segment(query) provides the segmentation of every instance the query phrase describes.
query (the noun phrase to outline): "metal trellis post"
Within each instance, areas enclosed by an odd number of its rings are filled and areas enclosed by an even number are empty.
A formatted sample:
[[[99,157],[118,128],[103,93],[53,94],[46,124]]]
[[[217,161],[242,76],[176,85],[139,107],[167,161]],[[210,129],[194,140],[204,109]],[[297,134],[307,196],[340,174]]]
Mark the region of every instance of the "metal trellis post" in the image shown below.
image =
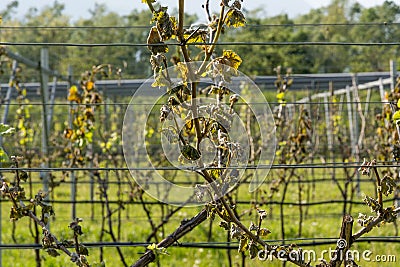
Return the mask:
[[[13,82],[15,78],[16,74],[16,70],[18,66],[18,64],[16,60],[13,60],[12,67],[12,72],[10,77],[9,84],[7,91],[6,96],[4,100],[5,106],[5,108],[2,119],[1,123],[5,124],[7,123],[7,119],[9,111],[11,96],[13,87]],[[2,145],[2,136],[0,136],[0,145]]]
[[[48,93],[48,85],[49,77],[48,73],[42,71],[42,67],[48,69],[49,61],[48,52],[48,48],[41,48],[41,55],[39,67],[40,76],[40,80],[41,84],[40,89],[42,105],[42,141],[41,148],[43,160],[41,168],[49,168],[49,162],[48,158],[49,154],[48,147],[49,131],[47,117],[48,111],[47,113]],[[49,192],[49,176],[48,172],[44,171],[40,173],[43,183],[43,189],[45,192]],[[49,199],[49,195],[48,193],[46,199]]]
[[[53,83],[51,89],[49,101],[50,105],[49,106],[49,110],[48,114],[47,119],[48,132],[50,132],[52,122],[54,111],[55,96],[57,84],[57,78],[55,75],[53,78]]]
[[[73,220],[77,217],[76,214],[76,189],[77,183],[75,173],[76,172],[72,171],[70,172],[71,186],[70,184],[71,193],[71,219]],[[69,110],[68,117],[69,115],[68,124],[70,129],[72,129],[73,120],[72,115],[72,111],[74,107],[74,105],[72,101],[70,101],[69,106]],[[72,75],[73,73],[72,66],[68,66],[68,90],[72,85]]]
[[[352,109],[351,100],[351,93],[350,86],[346,86],[346,87],[347,107],[348,111],[349,133],[350,132],[351,151],[351,153],[354,157],[355,153],[355,140],[354,136],[353,119]]]
[[[390,83],[391,88],[391,92],[393,92],[395,88],[396,84],[397,74],[397,70],[396,61],[392,60],[390,60],[390,73],[391,85]]]
[[[5,108],[2,120],[2,124],[6,124],[8,115],[9,109],[10,100],[13,86],[13,80],[15,79],[16,71],[18,64],[16,60],[13,60],[12,66],[12,70],[10,78],[9,85],[6,95],[5,102]],[[2,244],[2,218],[1,213],[2,215],[2,203],[0,200],[0,244]],[[0,267],[2,267],[2,251],[0,248]],[[2,147],[3,139],[2,141],[2,136],[0,136],[0,146]]]

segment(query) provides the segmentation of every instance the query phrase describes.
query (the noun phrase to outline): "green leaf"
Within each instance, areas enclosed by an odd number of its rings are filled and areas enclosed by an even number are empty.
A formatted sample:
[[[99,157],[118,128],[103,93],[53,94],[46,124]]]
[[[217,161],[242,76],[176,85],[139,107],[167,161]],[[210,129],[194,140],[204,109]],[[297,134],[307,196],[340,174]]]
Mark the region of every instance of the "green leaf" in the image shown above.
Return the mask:
[[[216,179],[220,178],[220,177],[223,172],[221,169],[211,169],[210,172],[210,176],[211,174],[212,178]]]
[[[253,259],[257,257],[259,249],[258,248],[256,244],[252,241],[251,243],[250,241],[249,250],[250,259]]]
[[[376,199],[372,198],[368,196],[365,196],[363,200],[366,204],[367,205],[371,208],[371,211],[376,212],[381,208],[381,206]]]
[[[16,207],[12,206],[10,212],[10,220],[13,221],[17,221],[19,219],[24,217],[23,213],[21,208]]]
[[[11,127],[11,126],[6,124],[0,123],[0,135],[2,136],[11,135],[15,133],[15,128]]]
[[[242,236],[242,229],[234,224],[231,225],[230,234],[232,239],[235,238],[242,238],[243,234]]]
[[[286,141],[282,141],[278,143],[278,146],[284,146],[288,143]]]
[[[93,132],[91,131],[89,131],[85,133],[85,136],[86,142],[91,143],[93,142]]]
[[[87,247],[81,244],[79,244],[79,253],[80,255],[84,255],[88,256],[89,255],[89,251],[88,251]]]
[[[400,110],[396,111],[392,116],[392,120],[395,121],[399,120],[400,118]]]
[[[269,229],[265,228],[261,228],[259,232],[259,236],[264,237],[270,234],[271,232]]]
[[[25,182],[27,181],[28,177],[28,176],[27,172],[23,171],[20,171],[19,174],[19,179],[20,179]]]
[[[166,248],[162,247],[158,247],[157,244],[154,243],[152,244],[148,246],[147,245],[147,249],[153,251],[156,255],[161,254],[168,255],[167,250],[166,252]]]
[[[393,192],[397,185],[396,184],[396,183],[392,177],[385,175],[381,182],[381,187],[382,193],[386,196],[390,195]]]
[[[10,162],[10,158],[9,157],[2,147],[0,147],[0,163],[7,163]],[[3,164],[0,165],[3,167],[4,167]]]
[[[41,203],[42,209],[42,213],[44,214],[46,213],[50,215],[51,216],[55,215],[55,213],[52,205],[44,203]]]
[[[157,244],[153,243],[152,244],[147,246],[147,249],[150,250],[154,251],[157,247]]]
[[[50,256],[55,257],[60,256],[60,254],[56,249],[52,248],[48,248],[45,250]]]
[[[187,159],[190,160],[198,160],[201,156],[200,152],[197,149],[190,145],[184,145],[181,150],[181,154]]]
[[[225,221],[221,221],[219,224],[220,227],[228,231],[229,229],[229,223]]]
[[[248,248],[248,238],[246,237],[242,237],[239,242],[238,253],[245,252]]]

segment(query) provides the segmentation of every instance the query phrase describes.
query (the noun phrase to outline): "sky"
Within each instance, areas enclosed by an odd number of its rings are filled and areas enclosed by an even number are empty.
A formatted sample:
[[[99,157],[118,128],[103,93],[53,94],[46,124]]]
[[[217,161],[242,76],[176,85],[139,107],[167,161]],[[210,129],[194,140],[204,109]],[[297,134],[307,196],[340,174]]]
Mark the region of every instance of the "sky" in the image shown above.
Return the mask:
[[[255,9],[260,7],[264,9],[263,15],[268,16],[272,16],[283,13],[287,13],[291,18],[301,14],[307,13],[310,9],[328,5],[330,0],[252,0],[244,0],[244,6],[249,10]],[[59,3],[63,3],[65,6],[65,14],[71,16],[72,20],[87,17],[90,9],[93,9],[95,3],[106,4],[109,10],[117,13],[121,15],[127,15],[134,9],[142,10],[147,7],[145,4],[141,3],[141,0],[58,0]],[[47,5],[52,5],[53,0],[19,0],[19,5],[16,16],[21,19],[30,7],[35,7],[40,10]],[[197,13],[201,19],[204,14],[200,3],[205,2],[202,0],[187,0],[185,1],[188,14],[189,13]],[[359,3],[365,7],[370,7],[376,5],[382,4],[384,0],[358,0]],[[177,0],[159,0],[158,2],[164,6],[175,7],[177,6]],[[13,0],[1,0],[0,11],[9,3]],[[393,0],[397,3],[400,4],[400,0]],[[209,1],[212,2],[220,3],[216,1]],[[214,9],[219,8],[216,5]]]

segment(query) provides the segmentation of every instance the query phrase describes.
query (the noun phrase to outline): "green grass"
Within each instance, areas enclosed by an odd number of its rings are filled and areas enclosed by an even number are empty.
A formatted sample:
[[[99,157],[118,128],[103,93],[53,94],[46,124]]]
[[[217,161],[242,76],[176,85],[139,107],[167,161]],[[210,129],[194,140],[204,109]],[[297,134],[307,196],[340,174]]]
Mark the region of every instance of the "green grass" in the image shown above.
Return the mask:
[[[305,208],[308,215],[304,217],[301,238],[337,238],[340,232],[342,204],[329,204],[328,205],[312,206]],[[228,266],[227,251],[214,249],[172,247],[168,249],[169,255],[160,255],[160,266]],[[128,205],[122,214],[122,224],[121,241],[143,242],[151,231],[151,230],[142,207],[138,205]],[[83,227],[84,234],[81,238],[82,242],[97,242],[100,232],[101,214],[100,205],[95,205],[93,217],[91,219],[91,204],[79,204],[76,216],[84,218]],[[210,221],[205,222],[179,241],[181,243],[202,242],[226,242],[227,234],[222,228],[218,227],[219,218],[212,223],[212,235],[209,241]],[[68,226],[71,219],[71,206],[67,204],[54,204],[56,215],[55,220],[51,220],[51,229],[59,239],[71,239],[72,233]],[[34,252],[30,250],[3,250],[3,266],[30,266],[34,266]],[[299,220],[299,211],[297,206],[285,206],[284,211],[286,239],[298,238]],[[267,240],[281,239],[279,209],[278,205],[270,206],[260,206],[269,212],[269,217],[263,224],[272,231]],[[331,182],[317,183],[312,201],[336,199],[342,199],[335,184]],[[354,248],[363,251],[367,249],[371,250],[373,254],[398,255],[398,245],[387,243],[356,243]],[[163,234],[167,235],[180,225],[181,220],[192,217],[199,211],[199,208],[185,208],[178,212],[165,227]],[[10,202],[2,202],[2,243],[7,244],[13,244],[11,237],[12,223],[7,220]],[[15,234],[18,244],[29,244],[34,242],[28,231],[28,217],[16,222],[16,230]],[[43,266],[74,266],[65,255],[55,258],[49,256],[42,250]],[[250,221],[256,221],[257,216],[252,205],[238,205],[240,213],[247,213],[241,217],[245,225],[250,225]],[[132,264],[145,250],[141,247],[123,247],[122,249],[128,263]],[[115,249],[107,247],[104,251],[104,258],[107,266],[122,266]],[[368,236],[394,236],[396,232],[394,225],[387,225],[373,230]],[[69,200],[69,184],[63,184],[54,190],[55,200]],[[298,195],[298,185],[294,183],[289,185],[286,202],[296,202]],[[247,259],[247,266],[281,266],[280,261],[265,262]],[[89,185],[80,185],[78,189],[78,200],[89,200]],[[239,190],[239,200],[255,200],[255,196],[248,193],[245,184]],[[360,213],[370,214],[369,208],[365,206],[354,206],[351,213],[355,217]],[[159,204],[150,207],[154,221],[159,223],[161,210]],[[99,248],[91,248],[89,257],[90,263],[99,262]],[[393,263],[374,263],[359,261],[360,266],[398,266]],[[362,193],[373,195],[372,183],[362,183]],[[303,249],[316,249],[317,256],[322,249],[334,249],[334,245],[315,246],[307,247]],[[236,250],[231,250],[232,262],[240,265],[242,259]],[[111,186],[109,192],[111,199],[116,199],[116,188]],[[327,175],[322,171],[317,171],[318,178]],[[279,201],[282,193],[277,193],[273,200]],[[260,189],[268,191],[268,183]],[[337,216],[323,216],[328,213],[335,213]],[[38,181],[38,176],[34,173],[33,180]],[[105,241],[111,241],[110,236],[106,235]],[[38,190],[41,184],[36,184],[34,190]],[[269,179],[276,175],[272,170]],[[88,180],[84,175],[78,175],[83,179]],[[116,225],[117,217],[115,216],[113,221]],[[307,240],[294,242],[300,244]],[[362,199],[356,196],[354,200]],[[247,214],[251,210],[253,211],[251,215]],[[354,231],[360,228],[355,226]],[[163,236],[160,232],[159,239]],[[302,197],[306,198],[306,192]],[[308,189],[306,184],[304,190]],[[98,200],[98,195],[94,198]],[[111,180],[115,178],[111,176]]]

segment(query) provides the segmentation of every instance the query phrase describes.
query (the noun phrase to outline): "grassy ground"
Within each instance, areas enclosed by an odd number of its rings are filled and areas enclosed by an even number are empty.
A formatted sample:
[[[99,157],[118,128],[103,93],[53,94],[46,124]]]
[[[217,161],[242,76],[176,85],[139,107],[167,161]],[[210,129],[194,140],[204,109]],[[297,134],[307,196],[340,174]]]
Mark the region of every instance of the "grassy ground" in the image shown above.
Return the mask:
[[[302,222],[302,232],[299,236],[299,208],[293,205],[284,207],[285,228],[287,243],[308,243],[319,238],[337,238],[340,231],[342,204],[328,204],[323,205],[304,207],[303,214],[307,212]],[[191,248],[172,247],[168,249],[169,255],[160,255],[160,266],[228,266],[228,253],[225,249]],[[151,230],[141,205],[128,205],[122,214],[122,226],[121,241],[143,242],[149,234]],[[218,220],[215,220],[210,231],[210,221],[207,221],[179,241],[183,244],[197,242],[214,245],[226,245],[227,234],[223,229],[218,227]],[[91,211],[91,204],[79,204],[76,216],[84,218],[83,227],[84,234],[82,242],[97,242],[100,233],[101,215],[100,205],[95,205],[93,217]],[[67,226],[71,220],[71,204],[55,204],[56,217],[51,223],[51,229],[61,239],[70,239],[72,235]],[[3,250],[3,266],[34,266],[34,252],[30,250]],[[361,253],[367,250],[371,250],[370,258],[380,255],[398,255],[398,245],[394,243],[369,243],[359,242],[353,247]],[[272,232],[268,238],[272,244],[277,240],[281,239],[281,227],[278,205],[260,206],[269,212],[269,217],[265,222],[265,226],[269,228]],[[311,201],[342,199],[335,184],[331,182],[317,183]],[[7,244],[13,244],[12,235],[12,223],[7,219],[10,203],[2,202],[2,243]],[[28,231],[28,218],[24,218],[15,223],[16,228],[15,237],[18,244],[30,244],[34,242]],[[184,208],[174,216],[164,230],[165,234],[171,233],[180,223],[180,221],[196,214],[200,208]],[[56,258],[52,258],[42,251],[43,266],[74,266],[65,255]],[[107,266],[122,266],[115,249],[107,247],[104,251],[104,258]],[[122,247],[127,262],[132,264],[140,255],[144,251],[143,247]],[[251,204],[239,204],[239,211],[245,213],[242,217],[243,222],[249,225],[251,221],[255,221],[256,216]],[[384,225],[366,236],[393,236],[397,233],[394,225]],[[54,199],[61,200],[69,200],[69,184],[63,184],[54,190]],[[268,261],[251,260],[246,258],[246,266],[282,266],[278,260]],[[289,185],[286,202],[298,202],[298,185],[294,183]],[[78,187],[78,200],[89,200],[89,185]],[[303,249],[315,249],[316,257],[320,257],[322,250],[334,249],[334,244],[319,246],[308,246]],[[239,191],[239,197],[240,201],[255,199],[256,195],[249,195],[245,184]],[[233,266],[241,266],[242,256],[235,250],[230,250]],[[359,212],[369,214],[369,208],[363,205],[354,205],[351,214],[356,217]],[[359,264],[363,266],[397,266],[397,263],[373,263],[360,259]],[[99,248],[90,248],[89,260],[93,263],[99,261]],[[158,222],[161,211],[159,204],[150,207],[154,221]],[[373,188],[372,183],[362,183],[361,188],[364,194],[373,195]],[[115,188],[110,187],[110,197],[115,200]],[[329,174],[321,171],[316,175],[321,178]],[[279,201],[281,197],[279,192],[273,199]],[[303,195],[307,196],[308,185],[305,186]],[[304,240],[289,241],[298,237],[304,238]],[[107,234],[104,241],[112,241]],[[33,180],[39,181],[37,175],[33,175]],[[268,190],[267,184],[261,189]],[[357,195],[354,200],[361,200]],[[35,189],[39,188],[41,184],[37,184]],[[275,175],[272,170],[270,177]],[[116,225],[117,218],[113,220]],[[238,245],[235,241],[232,245]],[[355,230],[360,228],[355,226]]]

